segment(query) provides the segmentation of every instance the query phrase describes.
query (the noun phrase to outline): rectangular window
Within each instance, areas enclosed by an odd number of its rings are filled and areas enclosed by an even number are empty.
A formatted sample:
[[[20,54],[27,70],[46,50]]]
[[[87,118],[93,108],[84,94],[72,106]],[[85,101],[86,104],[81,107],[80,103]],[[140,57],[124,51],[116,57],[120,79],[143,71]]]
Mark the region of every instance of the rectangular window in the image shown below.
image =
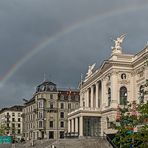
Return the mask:
[[[68,103],[68,109],[71,109],[71,103]]]
[[[38,117],[39,119],[43,119],[43,112],[38,112]]]
[[[50,99],[53,99],[53,94],[50,94]]]
[[[60,106],[61,109],[64,109],[64,103],[61,103]]]
[[[12,122],[15,122],[15,118],[12,118]]]
[[[18,113],[18,117],[22,116],[20,115],[22,114]]]
[[[21,132],[21,130],[19,128],[17,132],[18,132],[19,135]]]
[[[53,128],[53,121],[50,121],[49,123],[49,127],[52,128]]]
[[[12,116],[15,116],[15,113],[12,113]]]
[[[60,118],[64,118],[64,112],[60,112]]]
[[[18,122],[21,122],[21,118],[18,118]]]
[[[43,108],[43,100],[39,101],[38,102],[38,108]]]
[[[12,128],[15,128],[15,124],[13,122],[12,124]]]
[[[43,128],[43,121],[39,121],[39,128]]]
[[[62,120],[60,123],[60,127],[64,128],[62,127],[64,127],[64,122]]]
[[[53,109],[54,105],[53,107],[53,102],[50,102],[50,109]]]
[[[9,124],[7,124],[7,128],[9,128]]]
[[[20,127],[20,124],[18,124],[18,127]]]

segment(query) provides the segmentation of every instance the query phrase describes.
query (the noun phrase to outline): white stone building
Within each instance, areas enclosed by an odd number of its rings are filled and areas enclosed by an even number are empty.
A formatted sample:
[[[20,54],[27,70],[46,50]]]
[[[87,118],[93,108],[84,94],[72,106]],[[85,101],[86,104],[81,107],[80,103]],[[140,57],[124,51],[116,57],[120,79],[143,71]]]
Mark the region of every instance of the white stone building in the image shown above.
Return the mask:
[[[22,119],[21,114],[22,116],[22,110],[23,106],[18,106],[16,105],[8,108],[4,108],[0,110],[0,125],[3,125],[8,129],[4,132],[6,132],[5,135],[10,135],[8,136],[12,135],[15,139],[16,140],[20,140],[22,137]]]
[[[121,44],[125,36],[124,34],[115,40],[115,47],[112,47],[112,52],[110,57],[106,61],[105,59],[103,63],[98,69],[94,70],[95,63],[89,67],[88,71],[86,75],[85,80],[82,81],[80,85],[80,108],[73,111],[68,114],[68,132],[78,132],[79,136],[91,136],[89,137],[98,136],[103,136],[103,132],[108,133],[114,133],[115,131],[111,128],[111,124],[115,121],[116,117],[117,106],[119,105],[122,107],[126,106],[127,102],[131,102],[135,100],[137,103],[144,102],[148,100],[147,90],[144,89],[144,85],[148,79],[148,45],[142,50],[138,53],[134,55],[128,54],[124,54],[122,51]]]

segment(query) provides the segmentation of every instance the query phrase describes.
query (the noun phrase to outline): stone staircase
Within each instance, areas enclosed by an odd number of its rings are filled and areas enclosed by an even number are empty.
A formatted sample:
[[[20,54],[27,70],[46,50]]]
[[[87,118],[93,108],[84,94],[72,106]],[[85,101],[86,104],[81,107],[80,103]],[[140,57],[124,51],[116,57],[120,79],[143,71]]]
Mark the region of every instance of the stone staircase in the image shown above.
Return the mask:
[[[89,139],[67,139],[59,140],[53,143],[53,145],[57,148],[112,148],[108,145],[110,144],[105,140],[101,138],[97,139],[87,138]],[[52,146],[49,146],[45,148],[49,148]]]
[[[35,141],[34,146],[30,146],[32,145],[29,143],[21,144],[17,144],[16,143],[15,148],[51,148],[51,145],[53,145],[57,148],[112,148],[106,140],[101,138],[84,138],[82,139],[61,139],[54,141],[56,140],[41,140]]]

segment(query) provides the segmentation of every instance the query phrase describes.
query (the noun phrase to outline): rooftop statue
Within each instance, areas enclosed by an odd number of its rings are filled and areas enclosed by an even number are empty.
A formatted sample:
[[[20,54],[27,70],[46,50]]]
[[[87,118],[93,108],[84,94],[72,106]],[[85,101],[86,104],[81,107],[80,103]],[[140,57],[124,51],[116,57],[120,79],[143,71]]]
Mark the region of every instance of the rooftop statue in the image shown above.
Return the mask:
[[[125,37],[125,34],[121,35],[119,38],[118,36],[116,40],[114,40],[115,44],[114,47],[112,47],[110,48],[118,50],[122,49],[121,44],[123,41]]]
[[[93,70],[96,64],[95,62],[93,65],[89,66],[88,71],[86,74],[86,77],[88,77],[92,74],[92,70]]]

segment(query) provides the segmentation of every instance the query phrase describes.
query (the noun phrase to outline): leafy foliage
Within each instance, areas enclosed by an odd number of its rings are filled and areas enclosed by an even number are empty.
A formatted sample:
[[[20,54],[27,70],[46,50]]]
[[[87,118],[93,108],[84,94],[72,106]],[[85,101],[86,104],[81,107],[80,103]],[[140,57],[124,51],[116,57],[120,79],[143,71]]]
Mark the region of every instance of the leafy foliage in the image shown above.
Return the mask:
[[[6,126],[3,124],[1,124],[0,127],[0,136],[6,135],[5,134],[7,130],[8,130]]]
[[[115,127],[118,131],[113,141],[118,147],[123,148],[135,147],[142,148],[147,148],[148,146],[148,102],[145,104],[136,105],[134,101],[133,104],[128,104],[127,108],[120,108],[120,120],[117,121],[115,125]],[[132,114],[134,106],[133,108],[134,105],[136,110],[137,110],[137,114]],[[139,126],[140,130],[136,131],[133,130],[138,128]]]

